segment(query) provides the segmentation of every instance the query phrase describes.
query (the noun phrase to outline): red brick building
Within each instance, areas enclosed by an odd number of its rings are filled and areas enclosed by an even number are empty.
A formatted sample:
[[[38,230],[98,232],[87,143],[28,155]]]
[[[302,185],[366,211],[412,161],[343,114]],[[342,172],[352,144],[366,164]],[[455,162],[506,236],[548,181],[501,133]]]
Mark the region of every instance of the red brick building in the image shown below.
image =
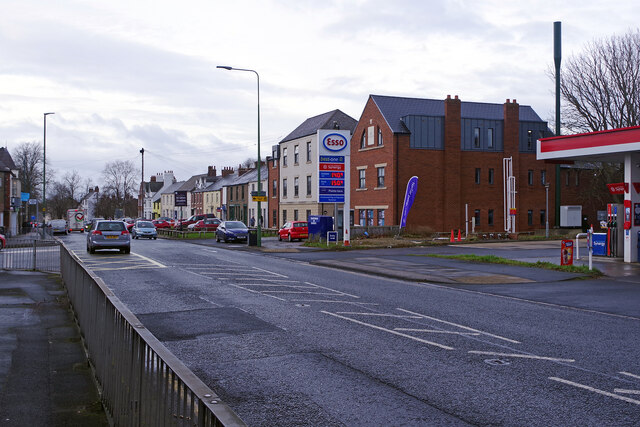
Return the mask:
[[[476,232],[504,232],[503,159],[511,157],[516,184],[516,232],[545,228],[546,199],[545,182],[549,183],[549,223],[554,224],[554,200],[555,166],[536,160],[536,140],[551,135],[546,122],[541,119],[532,108],[507,99],[504,104],[463,102],[457,97],[438,100],[370,95],[352,138],[351,147],[351,206],[354,210],[354,223],[365,225],[396,225],[400,223],[405,190],[411,176],[418,176],[417,195],[407,219],[407,228],[422,228],[434,231],[448,231],[452,229],[465,229],[465,205],[468,205],[469,232],[473,216],[476,220]]]
[[[266,158],[266,162],[268,173],[268,182],[267,180],[268,189],[267,194],[269,194],[268,205],[268,215],[270,220],[266,228],[278,228],[282,225],[279,221],[279,194],[280,196],[279,189],[280,176],[279,172],[280,168],[280,146],[275,144],[272,148],[272,155]]]

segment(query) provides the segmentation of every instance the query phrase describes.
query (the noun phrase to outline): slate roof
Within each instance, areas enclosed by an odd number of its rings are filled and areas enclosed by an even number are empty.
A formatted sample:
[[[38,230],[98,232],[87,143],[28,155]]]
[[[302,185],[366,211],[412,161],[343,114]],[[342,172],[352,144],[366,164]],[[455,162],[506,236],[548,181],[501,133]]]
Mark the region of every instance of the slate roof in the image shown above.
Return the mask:
[[[307,119],[293,131],[282,140],[279,142],[281,143],[292,140],[311,135],[316,134],[318,129],[332,129],[334,121],[338,123],[341,129],[345,130],[349,130],[353,133],[357,124],[357,120],[349,116],[341,111],[337,109],[332,111],[316,116]]]
[[[161,194],[172,194],[176,191],[183,185],[185,184],[185,181],[179,181],[174,183],[161,192]]]
[[[194,190],[196,185],[196,181],[201,178],[205,178],[208,174],[199,174],[191,177],[186,181],[181,182],[184,184],[176,191],[190,191]]]
[[[369,95],[378,108],[394,133],[409,133],[401,119],[409,115],[426,116],[444,116],[444,100],[400,97],[375,95]],[[504,120],[504,108],[503,104],[498,104],[461,101],[461,118],[466,119]],[[520,121],[544,122],[530,106],[520,105],[519,110]]]
[[[6,148],[4,147],[0,147],[0,170],[2,170],[9,171],[18,169],[13,160],[10,154]]]
[[[232,182],[225,184],[225,186],[229,186],[245,184],[252,182],[257,182],[257,169],[252,169],[237,178]],[[261,180],[264,180],[268,178],[268,167],[263,162],[261,165]]]

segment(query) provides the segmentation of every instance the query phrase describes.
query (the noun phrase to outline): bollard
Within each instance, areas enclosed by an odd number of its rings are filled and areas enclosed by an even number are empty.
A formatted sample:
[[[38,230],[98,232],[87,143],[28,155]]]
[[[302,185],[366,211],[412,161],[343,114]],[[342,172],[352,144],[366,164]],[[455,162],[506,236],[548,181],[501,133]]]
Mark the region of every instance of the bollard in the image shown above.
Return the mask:
[[[37,247],[37,241],[35,238],[33,241],[33,254],[32,258],[33,262],[32,270],[36,271],[36,264],[37,260],[36,258],[37,250],[36,245]]]

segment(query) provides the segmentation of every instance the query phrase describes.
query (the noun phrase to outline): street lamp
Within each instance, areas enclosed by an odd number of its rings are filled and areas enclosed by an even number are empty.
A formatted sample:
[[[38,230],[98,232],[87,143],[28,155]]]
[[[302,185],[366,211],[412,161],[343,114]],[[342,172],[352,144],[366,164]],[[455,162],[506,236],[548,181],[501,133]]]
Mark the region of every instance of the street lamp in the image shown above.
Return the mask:
[[[228,70],[243,71],[256,73],[257,81],[257,101],[258,99],[257,108],[257,156],[258,158],[257,163],[257,169],[258,191],[259,195],[262,195],[261,172],[260,138],[260,95],[259,74],[255,70],[236,68],[229,66],[217,66],[216,68]],[[261,202],[259,199],[257,205],[258,214],[257,227],[257,246],[261,247],[261,221],[262,219]]]
[[[46,214],[46,123],[47,115],[51,115],[56,114],[53,112],[44,113],[44,125],[43,148],[43,209],[42,207],[43,213],[43,225],[45,220]]]
[[[545,211],[546,221],[545,236],[548,240],[549,236],[549,185],[550,187],[549,182],[545,183],[546,195],[546,209]]]

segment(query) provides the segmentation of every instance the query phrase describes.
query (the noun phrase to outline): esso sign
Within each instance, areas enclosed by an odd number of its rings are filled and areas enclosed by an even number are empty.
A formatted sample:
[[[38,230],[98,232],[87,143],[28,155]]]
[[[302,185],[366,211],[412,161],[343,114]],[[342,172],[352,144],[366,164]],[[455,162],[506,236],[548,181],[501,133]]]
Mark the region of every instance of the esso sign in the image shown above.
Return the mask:
[[[327,150],[336,152],[342,150],[347,147],[347,141],[344,136],[336,133],[332,133],[325,136],[322,141],[323,145]]]

